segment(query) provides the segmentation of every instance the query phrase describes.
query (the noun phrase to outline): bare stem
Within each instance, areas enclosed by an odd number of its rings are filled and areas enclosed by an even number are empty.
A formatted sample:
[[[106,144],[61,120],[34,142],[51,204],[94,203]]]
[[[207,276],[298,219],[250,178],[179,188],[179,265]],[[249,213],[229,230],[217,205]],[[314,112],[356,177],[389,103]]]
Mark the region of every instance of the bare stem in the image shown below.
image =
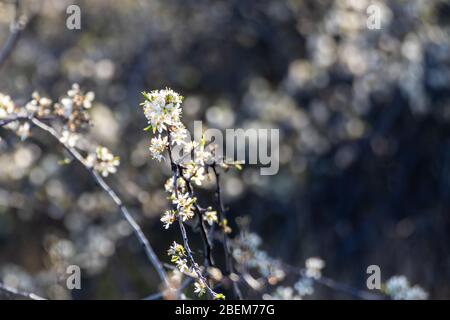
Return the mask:
[[[11,21],[10,32],[8,38],[3,46],[0,50],[0,68],[2,67],[9,57],[14,49],[20,37],[21,33],[25,26],[24,19],[20,18],[19,14],[20,0],[15,0],[14,5],[14,18],[12,22]]]
[[[184,247],[187,253],[187,255],[191,263],[192,268],[199,279],[204,283],[209,294],[213,299],[217,294],[209,285],[206,278],[203,275],[200,269],[193,256],[192,251],[190,247],[186,229],[180,217],[178,215],[177,218],[183,241]],[[174,162],[171,147],[171,134],[168,130],[168,150],[169,158],[172,170],[173,182],[173,189],[175,193],[175,197],[178,197],[178,192],[177,181],[180,174],[179,169],[181,168]],[[174,207],[174,211],[178,208]]]
[[[216,197],[219,209],[219,220],[223,227],[226,218],[224,205],[222,200],[220,182],[220,173],[217,171],[216,164],[214,164],[211,166],[214,173],[216,182]],[[226,271],[228,276],[233,272],[235,272],[234,267],[233,261],[230,248],[228,241],[228,237],[224,229],[222,228],[223,239],[222,243],[224,251],[226,263]],[[243,300],[242,294],[237,283],[231,279],[233,286],[233,290],[236,296],[239,300]]]
[[[46,299],[40,296],[33,293],[22,291],[19,290],[5,285],[1,283],[0,284],[0,295],[2,295],[6,297],[7,298],[26,298],[32,300],[46,300]]]
[[[167,288],[170,288],[169,282],[165,271],[148,240],[137,223],[119,197],[109,186],[99,174],[91,168],[87,166],[82,155],[74,148],[60,141],[60,138],[57,132],[51,127],[42,122],[36,118],[31,118],[31,122],[37,127],[48,133],[58,140],[61,145],[88,171],[97,183],[109,196],[114,202],[119,209],[124,219],[128,222],[143,248],[149,260],[155,268],[161,280]]]
[[[212,242],[208,235],[204,221],[202,212],[196,202],[194,205],[195,211],[199,220],[199,225],[204,246],[205,264],[207,266],[214,266],[214,261],[212,255]],[[181,176],[186,183],[187,189],[190,197],[193,197],[194,195],[193,189],[191,185],[190,179],[187,179],[182,173],[182,169],[179,165],[178,168]]]

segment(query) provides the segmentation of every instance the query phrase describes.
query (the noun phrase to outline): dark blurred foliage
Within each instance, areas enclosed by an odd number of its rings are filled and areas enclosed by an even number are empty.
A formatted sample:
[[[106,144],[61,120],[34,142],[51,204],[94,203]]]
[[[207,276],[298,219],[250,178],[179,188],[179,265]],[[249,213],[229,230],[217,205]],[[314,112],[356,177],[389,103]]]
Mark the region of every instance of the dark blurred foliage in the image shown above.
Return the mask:
[[[163,230],[158,217],[167,205],[163,191],[163,183],[170,174],[166,166],[150,160],[148,136],[141,130],[147,125],[139,106],[141,91],[169,87],[185,95],[185,124],[201,118],[212,128],[280,128],[280,172],[275,176],[260,176],[258,168],[249,167],[238,173],[228,173],[223,184],[231,221],[247,214],[251,219],[250,229],[263,237],[265,250],[288,263],[301,266],[308,256],[321,256],[327,263],[324,274],[358,288],[365,288],[367,265],[380,265],[383,279],[402,273],[429,291],[431,299],[450,297],[450,217],[450,118],[450,4],[446,1],[284,0],[239,1],[174,0],[154,1],[75,1],[82,10],[82,31],[72,31],[65,28],[66,7],[74,1],[23,1],[23,9],[31,19],[8,63],[1,69],[0,91],[24,103],[35,89],[56,100],[75,82],[96,93],[97,104],[93,109],[92,138],[122,156],[118,175],[108,179],[136,215],[162,260],[168,261],[165,252],[171,240],[180,239],[176,230]],[[111,203],[77,164],[58,166],[65,154],[46,137],[37,133],[25,144],[2,131],[0,166],[0,266],[3,279],[53,298],[69,298],[62,283],[46,286],[64,259],[75,259],[85,271],[82,290],[72,292],[74,298],[139,298],[156,291],[158,279]],[[366,7],[373,2],[382,9],[381,30],[369,30],[366,26]],[[2,40],[6,38],[11,15],[7,4],[1,4]],[[317,291],[314,298],[349,298],[326,289]],[[211,193],[205,193],[204,202],[211,200]]]

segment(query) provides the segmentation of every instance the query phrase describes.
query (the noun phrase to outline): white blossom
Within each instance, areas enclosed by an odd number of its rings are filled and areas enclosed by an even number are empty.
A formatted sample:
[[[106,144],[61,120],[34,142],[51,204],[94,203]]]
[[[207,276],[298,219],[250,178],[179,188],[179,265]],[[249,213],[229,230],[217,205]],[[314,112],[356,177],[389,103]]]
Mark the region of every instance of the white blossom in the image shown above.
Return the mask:
[[[103,177],[107,177],[110,174],[117,173],[117,167],[119,166],[120,162],[119,158],[115,156],[105,147],[97,147],[96,151],[95,153],[91,153],[87,156],[86,161],[86,165],[92,168],[96,171],[100,173]]]
[[[324,267],[325,266],[325,262],[321,259],[317,257],[310,257],[312,258],[308,258],[305,262],[306,270],[306,276],[309,277],[313,278],[318,279],[321,277],[321,271]]]
[[[167,137],[161,137],[161,135],[157,135],[159,136],[151,139],[151,145],[149,149],[153,158],[159,160],[157,161],[161,161],[164,158],[162,154],[166,149],[168,144]]]
[[[196,293],[199,297],[205,294],[206,290],[206,286],[203,281],[196,281],[194,284],[194,293]]]
[[[164,228],[167,229],[171,226],[170,225],[176,221],[176,216],[174,211],[172,210],[166,210],[163,214],[161,219],[159,220],[164,223]]]
[[[411,287],[408,279],[404,276],[393,276],[386,282],[385,289],[386,294],[390,296],[393,300],[423,300],[427,299],[428,295],[421,287],[416,285]]]
[[[218,219],[217,212],[212,210],[211,208],[208,208],[204,214],[203,217],[204,220],[208,222],[209,225],[213,225],[213,223],[217,223],[218,221]]]

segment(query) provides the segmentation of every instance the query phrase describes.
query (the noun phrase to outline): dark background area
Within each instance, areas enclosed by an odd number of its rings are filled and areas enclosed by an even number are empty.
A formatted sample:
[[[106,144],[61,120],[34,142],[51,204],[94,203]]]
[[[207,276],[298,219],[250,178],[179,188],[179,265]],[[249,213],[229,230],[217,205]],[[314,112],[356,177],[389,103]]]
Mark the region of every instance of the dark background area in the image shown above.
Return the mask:
[[[432,299],[450,298],[449,214],[450,204],[450,4],[446,1],[323,1],[311,0],[211,1],[197,0],[131,1],[75,1],[81,8],[82,30],[67,30],[65,10],[71,1],[23,1],[22,8],[30,20],[8,63],[0,71],[0,91],[24,103],[35,89],[55,100],[75,82],[96,93],[97,104],[93,109],[92,139],[105,145],[122,158],[118,174],[108,179],[139,219],[142,228],[164,261],[169,243],[179,236],[175,230],[164,231],[158,217],[167,206],[162,186],[170,173],[166,165],[151,160],[148,150],[149,138],[142,130],[147,124],[139,106],[141,91],[170,87],[185,96],[184,123],[200,119],[213,128],[280,128],[280,172],[274,176],[260,176],[259,169],[251,166],[224,176],[224,193],[232,225],[236,231],[234,218],[247,215],[251,218],[250,229],[262,236],[264,250],[288,263],[302,267],[307,256],[321,256],[327,263],[323,274],[357,288],[365,289],[367,265],[380,265],[383,279],[402,273],[429,292]],[[140,298],[157,290],[158,279],[112,205],[78,165],[58,166],[65,153],[39,132],[24,143],[2,130],[0,148],[0,277],[11,284],[56,298],[108,298]],[[83,291],[67,292],[58,276],[66,259],[83,265]],[[381,8],[381,30],[368,30],[366,8],[373,3]],[[1,42],[7,38],[11,16],[10,4],[0,3]],[[349,298],[325,288],[316,292],[313,298]]]

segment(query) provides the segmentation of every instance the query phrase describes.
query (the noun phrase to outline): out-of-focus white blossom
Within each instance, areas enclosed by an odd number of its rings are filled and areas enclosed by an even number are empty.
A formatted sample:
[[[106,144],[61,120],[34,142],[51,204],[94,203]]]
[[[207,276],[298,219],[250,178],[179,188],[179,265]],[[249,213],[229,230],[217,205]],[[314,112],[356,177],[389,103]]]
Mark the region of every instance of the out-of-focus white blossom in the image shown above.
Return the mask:
[[[117,168],[120,163],[119,157],[115,156],[105,147],[97,147],[96,151],[95,153],[91,153],[87,156],[86,161],[86,165],[92,168],[96,171],[100,173],[103,177],[107,177],[109,174],[113,174],[117,172]]]
[[[302,277],[294,284],[294,288],[298,291],[296,292],[302,297],[307,295],[311,295],[314,293],[313,280],[313,279],[306,277]]]
[[[261,244],[261,240],[257,234],[245,232],[241,232],[239,236],[232,240],[232,255],[240,265],[244,265],[250,268],[257,270],[262,277],[266,278],[269,283],[273,285],[278,283],[284,279],[286,275],[282,265],[279,261],[271,257],[264,251],[259,248]]]
[[[76,131],[90,122],[90,117],[87,111],[91,108],[94,100],[95,96],[93,92],[88,92],[84,94],[81,90],[78,84],[73,84],[71,89],[67,91],[67,96],[61,98],[59,103],[55,103],[54,107],[54,111],[55,115],[62,117],[65,121],[65,126],[71,131]]]
[[[69,146],[70,147],[75,147],[77,142],[78,141],[80,137],[78,134],[70,132],[71,131],[66,130],[64,131],[63,131],[61,136],[60,139],[61,143],[62,143]]]
[[[428,294],[421,287],[417,285],[411,287],[409,282],[406,277],[401,275],[402,276],[393,276],[386,282],[385,287],[385,293],[395,300],[425,300],[428,298]]]
[[[209,225],[213,225],[213,224],[218,222],[218,220],[217,211],[213,211],[211,207],[209,207],[205,212],[203,216],[203,218]]]
[[[6,118],[14,113],[15,109],[16,108],[14,103],[10,97],[10,96],[0,93],[0,119],[2,119]]]
[[[308,258],[305,262],[306,270],[306,276],[309,277],[313,278],[318,279],[321,277],[321,271],[324,267],[325,266],[325,262],[321,259],[316,257],[310,257],[312,258]]]
[[[264,294],[263,297],[264,300],[300,300],[303,298],[300,296],[295,294],[294,290],[290,287],[285,287],[279,286],[281,287],[277,287],[276,291],[271,294]]]

